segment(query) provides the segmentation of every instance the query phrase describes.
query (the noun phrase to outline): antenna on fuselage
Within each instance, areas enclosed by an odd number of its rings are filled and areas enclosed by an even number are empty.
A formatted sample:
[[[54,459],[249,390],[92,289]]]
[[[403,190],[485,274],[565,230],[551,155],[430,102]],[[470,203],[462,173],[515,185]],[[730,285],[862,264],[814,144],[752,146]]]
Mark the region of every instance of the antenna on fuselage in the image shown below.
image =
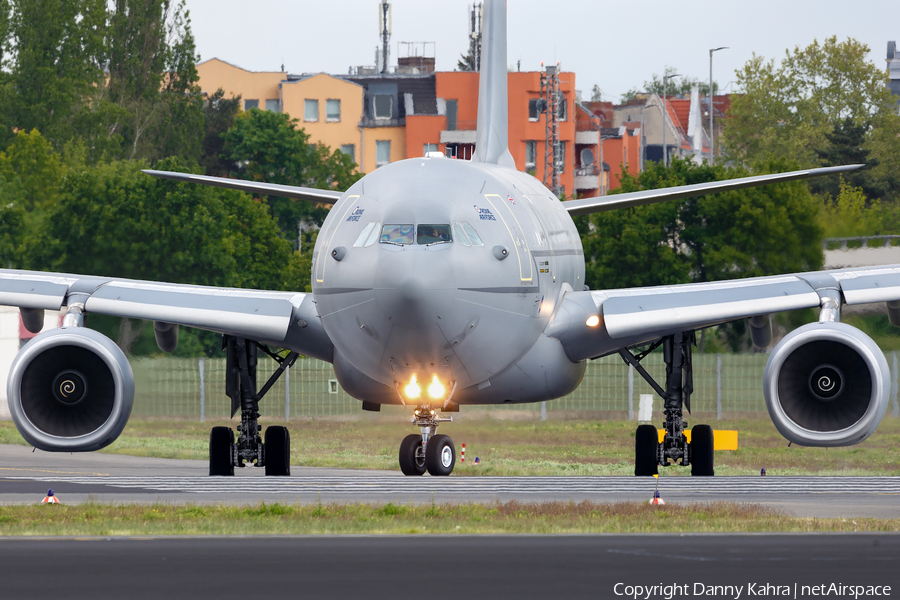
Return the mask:
[[[489,163],[515,168],[515,163],[508,149],[508,96],[506,0],[485,0],[483,7],[481,69],[479,76],[479,95],[475,154],[471,160],[477,162]]]

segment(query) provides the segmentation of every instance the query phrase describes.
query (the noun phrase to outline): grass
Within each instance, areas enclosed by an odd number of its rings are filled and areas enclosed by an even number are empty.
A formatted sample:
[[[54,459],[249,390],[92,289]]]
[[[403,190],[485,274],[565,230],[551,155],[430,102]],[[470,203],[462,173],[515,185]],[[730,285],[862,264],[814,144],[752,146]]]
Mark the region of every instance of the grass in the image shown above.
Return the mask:
[[[88,504],[76,505],[36,505],[0,507],[0,536],[135,536],[158,535],[281,535],[304,534],[521,534],[712,532],[900,532],[900,519],[823,519],[790,517],[776,510],[758,505],[733,503],[699,503],[659,506],[636,502],[606,504],[556,502],[533,504],[512,501],[507,503],[415,505],[391,504],[348,504],[304,505],[261,504],[254,506],[205,506]]]
[[[466,443],[466,463],[457,462],[453,476],[507,475],[632,475],[635,422],[588,419],[574,420],[505,420],[462,413],[455,423],[441,426],[440,432],[451,435],[458,450]],[[740,450],[716,452],[716,475],[758,475],[762,467],[771,475],[900,475],[900,419],[888,417],[884,420],[876,433],[862,444],[844,448],[818,448],[790,447],[766,417],[719,421],[707,420],[717,429],[738,429]],[[405,436],[417,430],[397,417],[372,416],[351,420],[294,420],[290,421],[293,465],[304,466],[396,470],[399,442]],[[135,418],[131,420],[120,438],[103,452],[168,458],[207,459],[209,428],[214,425],[235,425],[234,421],[200,423],[195,421]],[[11,422],[0,422],[0,443],[25,444]],[[689,475],[689,469],[671,468],[662,470],[662,475]],[[478,455],[481,466],[473,466],[472,461]],[[279,423],[265,420],[264,425]]]

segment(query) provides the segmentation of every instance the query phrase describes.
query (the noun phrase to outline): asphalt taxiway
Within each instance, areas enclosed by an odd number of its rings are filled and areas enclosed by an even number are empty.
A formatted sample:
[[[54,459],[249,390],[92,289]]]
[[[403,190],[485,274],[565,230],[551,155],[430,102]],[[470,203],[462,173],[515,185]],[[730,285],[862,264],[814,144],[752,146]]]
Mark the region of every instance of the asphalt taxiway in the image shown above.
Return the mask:
[[[631,598],[636,586],[660,586],[656,592],[636,594],[640,598],[746,598],[762,594],[806,598],[802,586],[841,585],[892,587],[886,597],[894,597],[900,589],[900,535],[844,534],[766,535],[400,536],[335,536],[178,538],[0,539],[0,563],[4,598],[117,598],[142,599],[294,597],[333,598],[520,598]],[[667,596],[665,586],[682,585],[677,592]],[[729,591],[710,586],[733,586]]]
[[[657,484],[654,478],[618,477],[404,477],[397,471],[349,470],[292,466],[292,477],[265,477],[261,468],[237,469],[235,477],[209,477],[206,461],[158,459],[98,453],[72,454],[40,452],[23,446],[0,445],[0,504],[35,503],[52,487],[62,502],[173,503],[218,503],[227,504],[343,502],[401,503],[522,501],[527,502],[591,500],[596,502],[641,501],[650,498]],[[663,475],[658,483],[661,494],[667,502],[711,502],[720,500],[764,504],[801,517],[900,518],[900,477],[667,477]]]

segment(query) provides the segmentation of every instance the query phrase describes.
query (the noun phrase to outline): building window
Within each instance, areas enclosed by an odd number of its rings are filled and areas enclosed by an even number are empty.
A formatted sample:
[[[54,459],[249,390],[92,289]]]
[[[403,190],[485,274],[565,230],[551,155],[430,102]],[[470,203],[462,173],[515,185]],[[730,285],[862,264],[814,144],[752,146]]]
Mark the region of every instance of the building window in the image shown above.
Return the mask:
[[[319,122],[319,102],[315,99],[305,99],[304,108],[304,121],[309,122]]]
[[[393,99],[391,95],[375,95],[373,100],[374,116],[375,119],[392,119],[392,101]]]
[[[431,144],[425,143],[423,149],[423,156],[428,156],[429,153],[434,152],[439,152],[438,144]]]
[[[341,103],[340,99],[328,99],[326,102],[326,122],[339,122],[341,119]]]
[[[355,144],[345,144],[340,146],[340,151],[348,156],[355,162]]]
[[[448,131],[453,131],[457,130],[458,122],[457,123],[458,111],[458,100],[454,99],[446,100],[446,106],[447,128]]]
[[[390,163],[391,147],[391,140],[376,140],[376,168],[379,168]]]
[[[531,171],[536,169],[537,153],[537,140],[528,140],[526,143],[526,154],[525,165],[526,171]]]
[[[558,96],[558,113],[560,121],[567,121],[567,102],[565,97],[561,91]]]
[[[244,110],[247,111],[251,109],[258,108],[259,106],[259,100],[255,99],[244,99]]]
[[[528,104],[528,117],[530,121],[538,121],[540,114],[539,99],[529,99]]]
[[[267,111],[280,112],[280,103],[278,99],[267,99],[265,105]]]

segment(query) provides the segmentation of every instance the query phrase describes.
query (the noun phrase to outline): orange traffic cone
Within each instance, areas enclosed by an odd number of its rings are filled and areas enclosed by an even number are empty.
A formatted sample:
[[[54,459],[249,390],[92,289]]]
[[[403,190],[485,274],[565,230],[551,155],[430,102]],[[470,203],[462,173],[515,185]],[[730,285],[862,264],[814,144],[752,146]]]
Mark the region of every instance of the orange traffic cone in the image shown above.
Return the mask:
[[[46,495],[41,502],[43,504],[59,504],[59,500],[54,494],[53,490],[49,489]]]

